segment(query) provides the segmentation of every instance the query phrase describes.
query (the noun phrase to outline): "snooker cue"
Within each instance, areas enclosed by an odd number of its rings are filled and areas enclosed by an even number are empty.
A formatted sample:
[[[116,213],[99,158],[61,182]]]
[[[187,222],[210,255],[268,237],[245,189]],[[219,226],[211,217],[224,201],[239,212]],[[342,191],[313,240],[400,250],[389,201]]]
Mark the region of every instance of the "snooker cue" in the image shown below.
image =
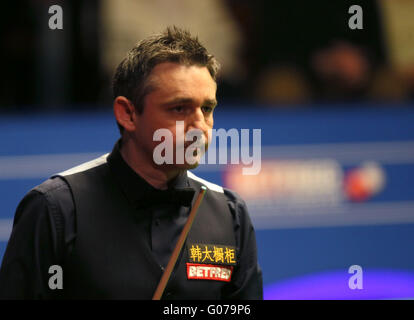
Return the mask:
[[[190,230],[197,213],[199,207],[207,190],[205,186],[202,186],[199,193],[194,205],[190,213],[187,221],[181,233],[167,266],[164,271],[159,283],[153,296],[152,300],[160,300],[173,270],[181,250],[184,243]]]

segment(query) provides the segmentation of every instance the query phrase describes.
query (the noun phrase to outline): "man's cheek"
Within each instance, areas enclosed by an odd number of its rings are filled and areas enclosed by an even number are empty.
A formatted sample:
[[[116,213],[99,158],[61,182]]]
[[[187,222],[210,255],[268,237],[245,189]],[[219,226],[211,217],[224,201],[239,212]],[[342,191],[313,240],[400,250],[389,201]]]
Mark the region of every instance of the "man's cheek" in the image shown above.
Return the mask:
[[[212,134],[212,127],[210,127],[205,133],[206,140],[205,143],[205,147],[207,151],[208,146],[211,144],[213,132]]]

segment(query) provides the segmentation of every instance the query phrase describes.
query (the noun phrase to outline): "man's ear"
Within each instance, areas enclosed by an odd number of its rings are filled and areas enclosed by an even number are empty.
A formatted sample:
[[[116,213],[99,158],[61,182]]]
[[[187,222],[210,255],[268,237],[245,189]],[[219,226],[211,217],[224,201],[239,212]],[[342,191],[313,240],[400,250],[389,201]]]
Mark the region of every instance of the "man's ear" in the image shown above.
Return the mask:
[[[114,112],[115,117],[117,121],[125,130],[130,132],[136,129],[135,121],[136,113],[135,107],[130,100],[123,96],[119,96],[115,98],[113,106]]]

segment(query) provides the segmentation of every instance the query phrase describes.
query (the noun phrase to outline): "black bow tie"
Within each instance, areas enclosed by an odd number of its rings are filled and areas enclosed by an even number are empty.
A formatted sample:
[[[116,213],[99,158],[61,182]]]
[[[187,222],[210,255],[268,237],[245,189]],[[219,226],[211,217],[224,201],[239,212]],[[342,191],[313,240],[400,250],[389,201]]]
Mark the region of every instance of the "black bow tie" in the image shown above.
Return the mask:
[[[175,204],[179,206],[184,206],[188,207],[190,206],[195,193],[195,189],[189,187],[187,188],[159,190],[156,189],[149,192],[144,195],[138,206],[142,208],[146,208],[152,206],[162,204]]]

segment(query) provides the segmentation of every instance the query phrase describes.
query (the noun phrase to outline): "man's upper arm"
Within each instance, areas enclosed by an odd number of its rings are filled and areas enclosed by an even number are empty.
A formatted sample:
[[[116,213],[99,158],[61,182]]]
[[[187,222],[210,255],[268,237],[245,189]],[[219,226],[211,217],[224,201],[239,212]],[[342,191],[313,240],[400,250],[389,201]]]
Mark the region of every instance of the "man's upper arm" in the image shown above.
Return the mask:
[[[0,298],[7,299],[29,299],[48,298],[51,293],[48,287],[48,280],[49,276],[48,271],[50,266],[57,263],[58,259],[57,254],[58,243],[56,231],[56,221],[55,217],[60,213],[60,206],[55,196],[61,184],[61,181],[56,181],[48,180],[49,185],[47,190],[43,190],[42,185],[29,192],[21,201],[16,211],[14,219],[12,232],[3,259],[0,271]]]
[[[229,206],[233,216],[236,239],[236,243],[239,250],[239,261],[238,266],[235,270],[231,284],[226,290],[225,294],[225,298],[232,299],[263,299],[262,276],[262,272],[257,260],[257,249],[255,232],[249,216],[246,204],[238,194],[225,188],[225,193],[228,199]]]

